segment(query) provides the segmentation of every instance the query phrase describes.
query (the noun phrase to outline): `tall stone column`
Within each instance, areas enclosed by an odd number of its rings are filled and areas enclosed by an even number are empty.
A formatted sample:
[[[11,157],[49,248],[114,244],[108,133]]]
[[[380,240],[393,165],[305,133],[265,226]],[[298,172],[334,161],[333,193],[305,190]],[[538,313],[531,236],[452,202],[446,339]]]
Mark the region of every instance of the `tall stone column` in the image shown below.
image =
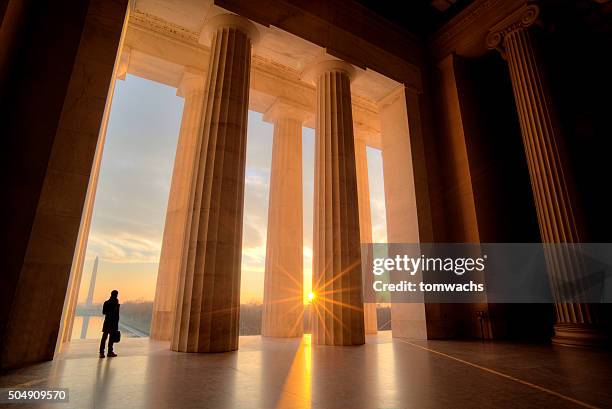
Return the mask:
[[[315,294],[312,338],[314,343],[332,345],[356,345],[365,343],[362,290],[358,200],[352,115],[350,81],[353,71],[350,65],[341,61],[323,61],[307,70],[307,76],[313,79],[316,85],[316,132],[315,155],[314,220],[313,245],[313,290]]]
[[[580,243],[583,238],[582,226],[578,221],[578,211],[575,192],[572,185],[571,174],[563,148],[563,140],[544,74],[544,69],[529,27],[538,19],[539,9],[537,5],[525,5],[493,27],[487,37],[487,45],[500,51],[508,63],[528,165],[542,239],[544,243]],[[604,338],[596,328],[597,320],[593,306],[588,304],[568,303],[564,296],[562,283],[576,282],[580,280],[580,261],[562,251],[547,252],[547,265],[553,293],[556,299],[556,322],[553,342],[572,345],[601,343]]]
[[[204,106],[204,99],[205,73],[191,68],[186,68],[176,93],[184,98],[184,105],[169,196],[159,264],[150,335],[152,339],[168,341],[172,338],[172,333],[178,283],[184,254],[185,234],[190,206],[189,199],[192,185],[195,156],[199,140],[202,134],[202,117]]]
[[[265,121],[274,123],[274,134],[270,186],[270,193],[268,213],[268,220],[262,328],[262,335],[273,337],[301,337],[303,333],[303,243],[302,182],[302,125],[308,114],[305,110],[278,99],[264,115]]]
[[[372,226],[371,215],[368,167],[367,160],[367,146],[364,139],[358,135],[355,136],[355,151],[356,171],[359,211],[360,243],[365,244],[372,243]],[[364,322],[366,334],[377,334],[377,316],[376,303],[370,302],[364,302]],[[364,292],[369,291],[373,300],[374,294],[372,286],[372,282],[363,282]],[[372,278],[372,274],[365,274],[365,278]]]
[[[188,236],[185,268],[181,271],[175,316],[174,331],[171,346],[173,350],[187,352],[220,352],[238,349],[240,293],[240,278],[247,123],[251,47],[257,36],[257,29],[246,18],[225,14],[214,17],[206,25],[207,34],[211,39],[211,47],[207,81],[202,135],[195,154],[194,180],[195,184],[191,189],[192,208],[188,217]]]

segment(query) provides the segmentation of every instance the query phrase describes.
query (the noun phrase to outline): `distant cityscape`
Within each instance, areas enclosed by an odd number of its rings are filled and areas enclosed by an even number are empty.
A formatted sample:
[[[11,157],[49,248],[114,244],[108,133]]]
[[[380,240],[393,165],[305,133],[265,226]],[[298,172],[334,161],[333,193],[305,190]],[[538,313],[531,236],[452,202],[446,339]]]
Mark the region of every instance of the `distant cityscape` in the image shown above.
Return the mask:
[[[121,311],[120,328],[125,337],[149,337],[150,331],[153,301],[128,301],[121,304]],[[72,339],[98,337],[102,327],[102,303],[94,304],[78,304],[76,314],[79,325],[75,322]],[[248,303],[241,304],[240,315],[240,336],[261,335],[261,327],[263,307],[261,303]],[[377,308],[378,330],[390,330],[390,308],[386,305],[379,305]],[[304,333],[310,333],[310,315],[311,305],[304,305]]]

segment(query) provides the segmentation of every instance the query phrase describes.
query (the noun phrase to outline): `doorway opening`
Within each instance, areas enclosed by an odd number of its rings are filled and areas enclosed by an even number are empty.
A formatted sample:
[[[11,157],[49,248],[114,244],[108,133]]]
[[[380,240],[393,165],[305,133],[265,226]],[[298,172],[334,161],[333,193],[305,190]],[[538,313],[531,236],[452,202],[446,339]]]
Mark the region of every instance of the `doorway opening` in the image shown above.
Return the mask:
[[[383,163],[382,150],[371,147],[366,147],[369,188],[371,220],[372,243],[387,243],[387,227],[384,184]],[[391,330],[391,308],[390,303],[379,302],[376,306],[377,331],[386,331]]]
[[[183,103],[182,98],[176,97],[176,89],[163,84],[134,76],[128,75],[125,80],[116,82],[104,147],[89,234],[78,293],[78,297],[70,339],[99,338],[102,325],[102,304],[114,289],[118,289],[121,302],[121,330],[125,337],[145,337],[149,335],[151,316],[167,202]]]

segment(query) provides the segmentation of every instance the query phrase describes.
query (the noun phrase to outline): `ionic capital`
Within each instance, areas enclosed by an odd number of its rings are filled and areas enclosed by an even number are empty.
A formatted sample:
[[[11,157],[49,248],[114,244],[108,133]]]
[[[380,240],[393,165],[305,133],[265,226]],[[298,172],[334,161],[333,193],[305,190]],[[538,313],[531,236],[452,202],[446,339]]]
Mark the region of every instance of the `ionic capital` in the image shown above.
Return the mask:
[[[330,59],[309,64],[302,73],[302,79],[314,84],[319,76],[324,73],[331,72],[342,72],[346,74],[352,82],[356,72],[355,68],[350,64],[341,60]]]
[[[185,95],[191,92],[198,91],[203,91],[204,89],[206,79],[205,76],[205,72],[191,67],[186,67],[184,71],[178,87],[177,88],[177,96],[185,97]]]
[[[209,43],[213,33],[222,28],[231,28],[239,31],[247,35],[252,45],[255,45],[258,41],[260,37],[259,29],[247,18],[233,14],[220,14],[213,17],[205,23],[200,40],[204,39],[206,43]]]
[[[263,120],[266,122],[273,123],[280,119],[293,119],[303,123],[310,119],[314,116],[314,112],[306,106],[293,101],[288,100],[284,98],[277,98],[271,106],[266,111],[263,116]]]
[[[537,5],[531,4],[527,5],[524,5],[503,19],[489,30],[489,33],[486,38],[486,44],[491,49],[496,49],[504,55],[504,39],[508,34],[518,30],[526,29],[535,23],[539,17],[540,9]]]

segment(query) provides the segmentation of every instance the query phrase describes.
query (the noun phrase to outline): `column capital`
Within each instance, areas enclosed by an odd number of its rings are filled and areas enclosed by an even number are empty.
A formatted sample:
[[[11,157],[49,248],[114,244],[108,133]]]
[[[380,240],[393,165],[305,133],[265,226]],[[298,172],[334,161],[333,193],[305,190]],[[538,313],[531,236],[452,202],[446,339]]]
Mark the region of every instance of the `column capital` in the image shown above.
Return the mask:
[[[322,74],[328,72],[342,72],[346,74],[351,81],[354,79],[356,71],[354,67],[351,64],[341,60],[333,59],[327,59],[329,60],[316,61],[307,65],[302,74],[302,79],[313,84],[315,83],[317,78]]]
[[[278,97],[274,102],[266,111],[263,116],[263,120],[266,122],[273,123],[280,119],[288,118],[290,119],[294,119],[302,123],[305,122],[315,115],[313,111],[306,106],[293,101]]]
[[[489,49],[497,49],[504,55],[504,51],[503,43],[506,35],[517,30],[528,28],[536,22],[539,16],[540,10],[539,6],[532,4],[522,6],[493,26],[489,31],[486,37],[486,43]]]
[[[195,90],[204,90],[205,84],[205,71],[200,70],[190,67],[186,67],[184,71],[181,79],[179,84],[177,88],[177,96],[184,97],[188,93]]]
[[[247,35],[252,45],[255,45],[258,41],[260,37],[259,29],[248,19],[238,15],[225,13],[214,16],[206,22],[199,41],[209,43],[213,33],[220,28],[232,28],[242,32]]]

